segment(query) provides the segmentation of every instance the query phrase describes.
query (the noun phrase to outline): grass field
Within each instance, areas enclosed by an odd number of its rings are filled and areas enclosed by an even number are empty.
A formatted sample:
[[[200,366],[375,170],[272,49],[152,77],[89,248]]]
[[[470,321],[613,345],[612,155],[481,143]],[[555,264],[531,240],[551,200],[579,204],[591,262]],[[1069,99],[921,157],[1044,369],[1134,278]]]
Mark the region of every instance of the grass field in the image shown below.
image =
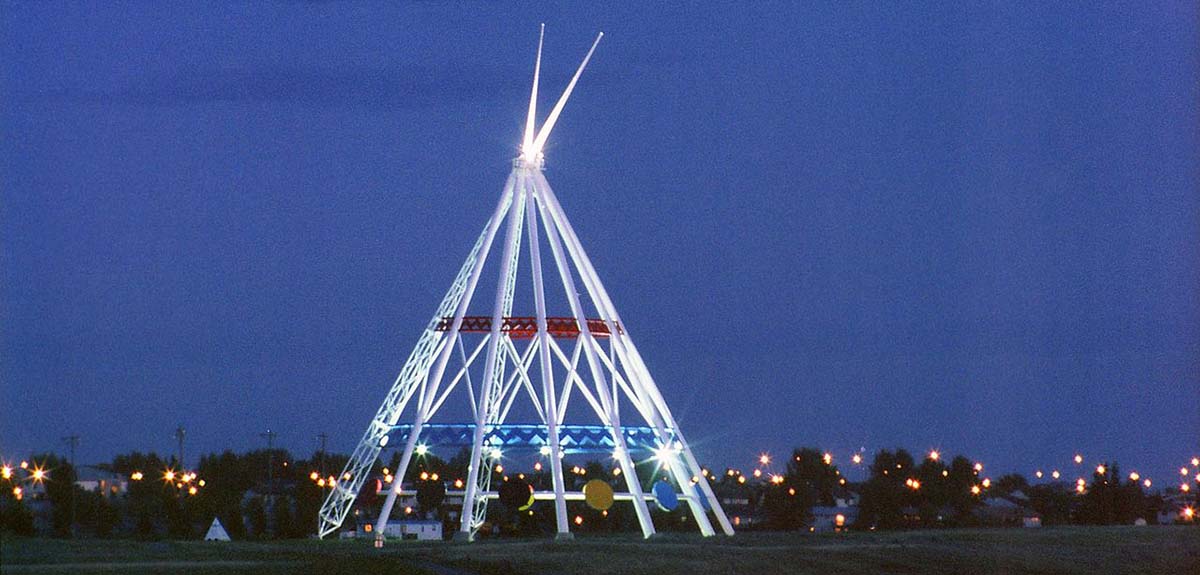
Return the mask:
[[[743,533],[731,538],[702,539],[698,536],[668,535],[645,541],[632,537],[582,537],[571,544],[529,539],[470,544],[393,542],[381,551],[362,541],[301,541],[254,543],[155,542],[88,540],[77,541],[9,538],[0,541],[0,573],[200,573],[268,574],[273,573],[507,574],[512,573],[645,574],[866,574],[1200,574],[1200,529],[1188,527],[1075,527],[1034,529],[921,531],[886,533],[807,534],[797,533]]]

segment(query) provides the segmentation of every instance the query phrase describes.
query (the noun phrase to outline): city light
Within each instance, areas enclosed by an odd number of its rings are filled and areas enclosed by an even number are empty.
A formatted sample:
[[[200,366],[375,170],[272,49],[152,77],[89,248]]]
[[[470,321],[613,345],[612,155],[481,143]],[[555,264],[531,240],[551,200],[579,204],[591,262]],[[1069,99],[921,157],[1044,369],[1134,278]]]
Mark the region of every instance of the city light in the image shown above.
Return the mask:
[[[502,458],[502,450],[497,447],[493,447],[489,452],[489,457],[494,460]]]
[[[769,465],[771,460],[770,459],[769,455],[764,453],[759,456],[759,463],[762,465]]]
[[[582,525],[583,521],[583,517],[579,515],[576,515],[574,519],[574,523],[577,525]]]
[[[1180,485],[1180,491],[1186,493],[1190,491],[1190,485],[1186,483],[1184,483]]]
[[[985,488],[990,488],[991,484],[991,482],[990,478],[985,478],[982,482],[982,486]]]
[[[1103,464],[1096,466],[1096,473],[1100,475],[1104,475],[1106,472],[1106,468]]]
[[[1081,464],[1083,461],[1083,456],[1077,453],[1074,457],[1074,462],[1077,464]]]
[[[857,465],[857,464],[861,464],[862,460],[862,458],[860,454],[856,453],[852,456],[852,462]]]
[[[1086,489],[1086,485],[1081,483],[1082,484],[1077,484],[1076,489],[1077,492],[1081,494],[1085,493]]]
[[[172,470],[169,469],[164,472],[163,477],[164,481],[173,482],[175,479],[176,473]]]
[[[761,477],[762,473],[761,469],[755,469],[753,472],[754,477],[757,478]]]
[[[1130,481],[1136,482],[1140,479],[1140,475],[1135,471],[1129,474],[1129,477]]]
[[[1186,519],[1190,521],[1194,518],[1195,512],[1194,508],[1190,506],[1184,508],[1183,513]]]
[[[1039,479],[1043,478],[1043,472],[1039,470],[1038,469],[1035,473],[1035,476]]]
[[[533,469],[536,471],[541,471],[542,469],[542,465],[540,461],[539,462],[535,462]]]
[[[196,495],[198,491],[197,487],[193,486],[190,486],[188,490],[189,495]]]
[[[1181,467],[1179,471],[1181,476],[1187,476],[1189,473],[1188,469],[1185,467]]]
[[[316,471],[312,471],[309,476],[310,480],[317,481],[319,477],[319,473]]]
[[[833,458],[832,454],[828,452],[826,452],[823,456],[823,462],[827,465],[828,465],[832,464]]]
[[[983,469],[983,464],[977,461],[974,465],[974,471],[978,473],[982,471]]]
[[[11,479],[13,472],[12,468],[8,465],[4,465],[0,470],[0,476],[4,479]]]
[[[40,482],[44,480],[48,477],[49,473],[41,468],[35,468],[32,474],[32,477],[35,482]]]
[[[1143,484],[1145,488],[1150,488],[1152,485],[1152,480],[1148,478],[1143,481]]]
[[[18,501],[23,499],[23,489],[18,486],[12,488],[13,495]]]
[[[136,471],[131,474],[130,479],[134,481],[139,481],[143,480],[144,476],[144,474],[140,471]]]
[[[1194,457],[1191,460],[1191,465],[1194,467],[1200,467],[1200,458]]]
[[[928,456],[928,458],[932,461],[938,461],[940,457],[940,453],[936,450],[931,450]]]
[[[971,489],[971,493],[974,495],[978,495],[981,493],[981,489],[979,485],[972,485]]]
[[[539,448],[539,453],[543,456],[548,456],[551,454],[551,450],[550,446],[546,445],[544,445]]]
[[[417,445],[415,449],[416,454],[423,457],[428,454],[428,446],[422,443]]]
[[[457,489],[462,489],[464,484],[463,480],[461,479],[456,479],[454,482],[454,487]]]
[[[1054,479],[1059,479],[1061,475],[1059,471],[1058,470],[1054,470],[1050,476]]]

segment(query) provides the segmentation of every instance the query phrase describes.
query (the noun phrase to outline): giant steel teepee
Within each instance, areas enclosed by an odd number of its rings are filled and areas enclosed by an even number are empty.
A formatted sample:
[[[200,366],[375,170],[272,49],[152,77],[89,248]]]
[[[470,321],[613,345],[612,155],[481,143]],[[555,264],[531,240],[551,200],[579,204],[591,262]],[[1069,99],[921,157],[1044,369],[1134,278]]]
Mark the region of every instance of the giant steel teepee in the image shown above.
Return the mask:
[[[536,106],[544,27],[539,42],[521,154],[514,162],[497,206],[321,508],[319,534],[323,537],[340,528],[382,449],[392,437],[405,443],[395,477],[403,478],[415,454],[424,452],[420,438],[436,428],[431,421],[451,397],[466,397],[472,423],[463,427],[471,452],[468,476],[459,492],[463,502],[459,538],[470,539],[485,519],[487,502],[498,495],[491,488],[492,466],[500,455],[500,438],[516,434],[534,441],[549,464],[552,489],[533,492],[534,499],[554,501],[558,538],[571,538],[566,501],[584,499],[583,493],[565,490],[561,461],[564,445],[592,441],[611,450],[627,489],[615,497],[632,503],[644,537],[655,533],[648,506],[657,496],[642,488],[631,453],[637,449],[650,450],[670,483],[669,499],[685,501],[703,535],[715,534],[708,510],[726,535],[733,529],[712,490],[701,469],[588,256],[543,173],[543,146],[603,34],[598,36],[540,129],[536,129]],[[592,427],[602,438],[579,438],[588,426],[574,424],[576,416],[568,408],[572,397],[583,397],[585,416],[599,423]],[[402,486],[398,479],[391,485],[374,530],[382,535]],[[526,397],[536,423],[522,426],[508,423],[518,397]],[[531,294],[517,290],[519,282],[531,289],[533,316],[513,316],[515,301]],[[496,277],[494,298],[476,297],[480,279]],[[527,249],[530,281],[518,282],[521,252]],[[549,303],[560,303],[570,315],[548,316]],[[485,273],[490,257],[498,252],[495,277]],[[471,310],[491,303],[488,315],[471,315]],[[542,266],[546,247],[552,266]],[[635,428],[622,424],[634,418]]]

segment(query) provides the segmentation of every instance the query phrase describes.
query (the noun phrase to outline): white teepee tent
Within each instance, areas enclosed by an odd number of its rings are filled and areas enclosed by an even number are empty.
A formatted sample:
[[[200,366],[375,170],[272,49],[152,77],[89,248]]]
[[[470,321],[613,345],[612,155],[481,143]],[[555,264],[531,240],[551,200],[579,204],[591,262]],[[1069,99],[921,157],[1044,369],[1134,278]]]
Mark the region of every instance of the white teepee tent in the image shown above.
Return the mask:
[[[204,538],[205,541],[230,541],[230,537],[219,520],[220,519],[214,517],[213,521]]]

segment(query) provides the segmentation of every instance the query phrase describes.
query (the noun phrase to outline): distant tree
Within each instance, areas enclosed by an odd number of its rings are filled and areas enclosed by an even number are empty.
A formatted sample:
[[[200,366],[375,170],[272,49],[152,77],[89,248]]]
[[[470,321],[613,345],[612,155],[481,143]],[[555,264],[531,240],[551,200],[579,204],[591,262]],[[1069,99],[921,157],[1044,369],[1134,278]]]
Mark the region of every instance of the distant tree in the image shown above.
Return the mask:
[[[1062,525],[1071,523],[1071,514],[1078,497],[1075,492],[1064,484],[1058,483],[1051,483],[1031,486],[1026,493],[1029,498],[1029,506],[1040,515],[1043,525]]]
[[[978,480],[977,474],[971,461],[962,455],[953,458],[947,470],[948,474],[945,483],[945,502],[952,510],[954,514],[951,524],[961,526],[975,523],[972,511],[981,504],[980,498],[972,492],[972,487],[976,485]]]
[[[1115,463],[1106,462],[1103,466],[1106,472],[1102,474],[1097,470],[1093,475],[1092,482],[1087,485],[1086,491],[1081,497],[1078,518],[1081,523],[1102,525],[1119,524],[1130,524],[1140,517],[1145,517],[1149,506],[1140,484],[1135,481],[1123,482],[1119,466]]]
[[[48,472],[48,476],[44,481],[46,494],[51,506],[51,524],[54,535],[60,537],[71,536],[72,506],[75,505],[78,510],[79,499],[76,495],[76,471],[68,461],[54,454],[46,453],[34,455],[31,459]]]
[[[825,462],[824,452],[819,449],[808,447],[794,450],[787,464],[787,469],[780,484],[768,483],[764,488],[762,503],[769,526],[775,529],[797,529],[807,525],[811,518],[811,510],[814,505],[830,506],[834,504],[834,495],[839,486],[840,474],[836,466]]]
[[[1011,473],[1000,477],[993,483],[992,490],[992,494],[1007,496],[1019,491],[1026,492],[1029,488],[1029,484],[1025,477],[1019,474]]]
[[[12,499],[4,503],[3,526],[5,530],[10,531],[15,535],[26,536],[32,536],[35,534],[33,514],[23,501]]]
[[[906,451],[898,448],[895,452],[884,450],[877,453],[869,469],[870,473],[869,479],[863,484],[860,505],[859,523],[865,526],[875,526],[882,529],[892,529],[904,526],[903,508],[917,502],[917,497],[905,483],[906,479],[913,478],[915,471],[913,457]]]
[[[101,496],[96,498],[95,507],[95,533],[97,537],[105,538],[110,537],[114,534],[115,528],[120,524],[120,516],[117,509],[110,501],[108,497]]]

